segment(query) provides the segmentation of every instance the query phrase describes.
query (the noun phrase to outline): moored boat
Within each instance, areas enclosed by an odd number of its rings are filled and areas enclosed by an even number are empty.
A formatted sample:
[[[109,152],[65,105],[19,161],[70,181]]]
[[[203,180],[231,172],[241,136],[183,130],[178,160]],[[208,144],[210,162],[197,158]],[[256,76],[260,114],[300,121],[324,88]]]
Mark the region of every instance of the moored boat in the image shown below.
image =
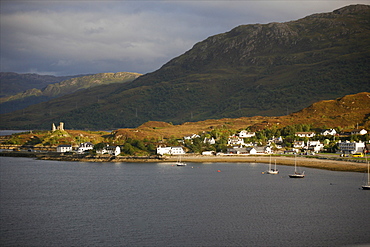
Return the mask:
[[[273,168],[271,168],[271,157],[270,155],[269,169],[266,171],[264,172],[267,174],[278,174],[279,172],[276,168],[276,159],[275,162],[275,167]]]
[[[181,156],[180,156],[176,163],[177,166],[186,166],[187,164],[183,162],[181,162]]]
[[[295,167],[294,172],[293,174],[289,174],[289,177],[292,178],[303,178],[305,177],[305,173],[304,170],[301,174],[301,172],[297,172],[296,155],[295,158]]]

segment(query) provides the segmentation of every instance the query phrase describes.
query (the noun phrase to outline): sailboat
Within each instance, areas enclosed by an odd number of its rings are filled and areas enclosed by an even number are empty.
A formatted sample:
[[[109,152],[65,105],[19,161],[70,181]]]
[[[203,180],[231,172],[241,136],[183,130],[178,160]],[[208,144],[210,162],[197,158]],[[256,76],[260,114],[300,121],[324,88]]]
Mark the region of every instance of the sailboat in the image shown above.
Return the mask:
[[[289,174],[289,177],[292,178],[303,178],[305,177],[304,170],[302,173],[298,172],[297,172],[296,157],[295,155],[295,165],[294,174]]]
[[[181,156],[179,156],[179,158],[176,163],[177,166],[186,166],[187,164],[183,162],[181,162]]]
[[[269,170],[268,170],[264,173],[271,174],[278,174],[279,172],[276,168],[276,159],[275,162],[275,167],[273,170],[271,167],[271,157],[270,155]]]
[[[365,158],[367,165],[368,169],[367,174],[367,184],[366,182],[363,186],[362,184],[362,189],[365,190],[370,190],[370,173],[369,162],[367,160],[366,155],[365,153]]]

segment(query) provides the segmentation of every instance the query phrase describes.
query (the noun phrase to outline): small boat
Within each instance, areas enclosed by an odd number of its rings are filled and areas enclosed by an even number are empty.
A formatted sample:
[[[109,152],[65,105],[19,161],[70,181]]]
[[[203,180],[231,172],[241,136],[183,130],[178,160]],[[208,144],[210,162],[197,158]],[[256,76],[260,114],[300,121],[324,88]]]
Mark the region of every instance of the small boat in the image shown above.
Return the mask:
[[[264,173],[269,174],[278,174],[279,172],[276,168],[276,159],[275,162],[275,167],[273,170],[271,167],[271,157],[270,155],[269,170],[268,170]]]
[[[303,178],[305,177],[304,170],[302,173],[298,172],[297,172],[296,157],[295,155],[295,169],[293,174],[289,174],[289,177],[292,178]]]
[[[186,166],[187,164],[183,162],[181,162],[181,156],[180,156],[176,163],[177,166]]]
[[[363,186],[362,184],[362,189],[365,190],[370,190],[370,173],[369,162],[367,160],[366,155],[365,153],[365,157],[368,168],[367,175],[367,184],[366,182]]]

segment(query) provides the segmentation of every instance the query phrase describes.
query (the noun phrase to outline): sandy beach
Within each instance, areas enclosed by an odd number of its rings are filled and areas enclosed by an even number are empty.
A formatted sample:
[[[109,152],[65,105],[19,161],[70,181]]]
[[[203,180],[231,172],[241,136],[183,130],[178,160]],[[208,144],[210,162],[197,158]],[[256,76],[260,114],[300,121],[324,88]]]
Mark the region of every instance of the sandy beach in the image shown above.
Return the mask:
[[[301,167],[307,167],[337,171],[365,172],[367,171],[367,164],[365,163],[353,162],[336,160],[319,158],[310,158],[297,156],[296,160],[297,164]],[[232,162],[243,163],[241,162],[250,163],[270,163],[270,156],[208,156],[194,155],[192,156],[182,156],[182,161],[185,162]],[[276,160],[277,165],[283,165],[294,166],[295,159],[294,157],[278,156],[272,156],[271,159],[273,164]],[[178,159],[175,155],[171,157],[167,157],[166,161],[170,161],[174,162]]]
[[[56,153],[45,153],[23,152],[0,152],[0,156],[23,157],[34,158],[44,160],[74,161],[77,162],[135,162],[139,163],[156,162],[175,162],[178,160],[178,156],[164,156],[160,157],[156,156],[152,156],[148,157],[144,156],[122,156],[100,155],[67,155]],[[296,161],[298,166],[338,171],[363,172],[367,172],[367,164],[364,162],[358,162],[350,161],[340,160],[340,158],[332,157],[331,158],[320,156],[315,157],[297,156]],[[254,156],[248,155],[216,155],[212,156],[198,155],[184,155],[182,158],[182,162],[206,163],[214,163],[218,162],[229,163],[270,163],[270,156],[266,156],[258,155]],[[276,165],[281,165],[294,166],[295,160],[294,156],[288,156],[272,155],[271,160],[274,165],[276,159]]]

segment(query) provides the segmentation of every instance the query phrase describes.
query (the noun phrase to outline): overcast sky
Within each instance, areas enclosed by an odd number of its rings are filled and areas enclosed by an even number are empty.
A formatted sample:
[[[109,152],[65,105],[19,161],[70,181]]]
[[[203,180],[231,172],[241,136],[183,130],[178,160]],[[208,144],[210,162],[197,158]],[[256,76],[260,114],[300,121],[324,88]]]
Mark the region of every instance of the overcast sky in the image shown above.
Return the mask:
[[[192,48],[194,44],[205,39],[210,36],[226,32],[239,25],[260,23],[283,22],[299,19],[315,13],[329,12],[350,4],[370,4],[370,0],[364,1],[339,1],[335,0],[323,1],[303,0],[289,1],[237,0],[233,1],[225,0],[214,1],[210,0],[200,1],[183,0],[179,1],[133,0],[129,1],[63,0],[16,1],[12,0],[0,0],[0,40],[1,72],[33,73],[59,75],[71,75],[107,72],[129,72],[148,73],[156,70],[171,59],[180,55]]]

